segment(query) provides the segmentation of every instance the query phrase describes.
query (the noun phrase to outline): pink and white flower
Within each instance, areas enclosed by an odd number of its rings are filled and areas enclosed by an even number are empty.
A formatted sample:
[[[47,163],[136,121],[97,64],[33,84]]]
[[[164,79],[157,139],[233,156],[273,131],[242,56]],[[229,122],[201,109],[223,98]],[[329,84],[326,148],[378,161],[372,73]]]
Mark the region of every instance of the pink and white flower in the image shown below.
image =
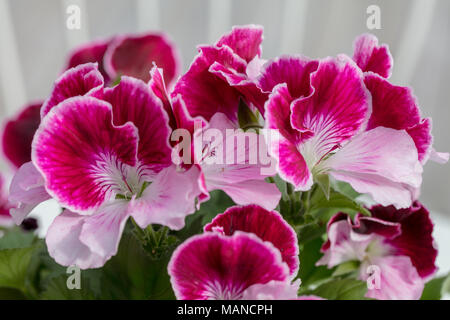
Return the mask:
[[[222,36],[213,46],[209,45],[199,46],[199,53],[195,58],[186,74],[181,77],[175,86],[172,95],[181,95],[191,116],[195,117],[200,116],[209,121],[213,115],[219,112],[224,114],[232,121],[237,123],[237,115],[240,98],[244,100],[247,105],[263,114],[263,104],[267,97],[256,85],[254,80],[259,73],[261,67],[264,62],[261,58],[261,47],[263,30],[261,26],[250,25],[234,27],[231,32]]]
[[[364,75],[350,58],[341,55],[336,58],[327,58],[319,61],[311,60],[302,56],[282,57],[268,63],[259,80],[260,87],[271,94],[265,106],[266,111],[266,127],[280,130],[280,139],[271,143],[269,150],[278,160],[278,172],[283,179],[293,184],[296,190],[307,190],[311,188],[315,177],[320,174],[328,174],[337,179],[350,183],[355,190],[362,193],[368,193],[379,203],[386,205],[393,204],[398,207],[408,207],[414,199],[415,191],[420,186],[422,168],[418,158],[418,153],[413,140],[405,130],[396,130],[380,126],[367,130],[368,123],[372,110],[371,96],[364,84]]]
[[[129,34],[116,36],[110,39],[93,41],[77,48],[71,52],[68,60],[66,69],[70,69],[79,65],[89,63],[98,63],[99,69],[107,84],[116,82],[123,75],[130,76],[140,79],[146,82],[151,78],[149,72],[154,63],[165,70],[164,75],[166,83],[171,85],[178,75],[180,66],[179,55],[174,45],[167,35],[160,33],[151,32],[142,34]]]
[[[328,241],[323,245],[321,251],[325,254],[317,264],[326,265],[330,268],[349,261],[356,261],[360,263],[358,273],[361,280],[368,280],[372,276],[379,277],[379,286],[369,287],[367,297],[379,299],[420,299],[426,280],[432,276],[436,270],[435,262],[437,251],[434,246],[432,234],[433,228],[427,209],[416,201],[411,208],[397,210],[392,206],[387,207],[377,206],[370,209],[372,217],[364,216],[359,214],[352,220],[347,214],[339,213],[328,222]],[[375,265],[379,271],[379,275],[372,275]]]
[[[1,174],[0,177],[0,227],[9,227],[13,225],[14,224],[11,216],[9,212],[11,207],[11,205],[8,200],[7,193],[5,189],[4,182],[4,178]],[[0,233],[0,238],[1,236],[1,231]]]
[[[205,234],[191,238],[181,245],[174,253],[169,264],[169,273],[171,277],[172,286],[178,299],[242,299],[246,300],[265,299],[313,299],[317,297],[297,297],[300,280],[292,281],[296,276],[299,267],[297,237],[295,231],[286,223],[277,211],[268,211],[256,205],[251,205],[243,207],[236,206],[230,208],[216,217],[204,227]]]
[[[43,181],[32,185],[42,187],[67,210],[55,219],[46,236],[49,253],[62,265],[76,264],[82,268],[101,267],[116,251],[125,223],[130,215],[142,229],[152,223],[162,224],[174,229],[183,228],[185,215],[195,212],[195,199],[199,193],[197,183],[199,171],[195,168],[185,170],[174,166],[171,161],[170,132],[167,116],[160,102],[143,81],[124,76],[119,84],[112,88],[103,88],[103,79],[95,64],[85,64],[69,70],[57,81],[50,97],[44,104],[42,111],[42,121],[33,141],[32,155],[33,163],[28,165],[29,169],[37,168]],[[16,176],[16,185],[24,188],[25,177]],[[23,219],[23,215],[16,214],[17,220]]]
[[[271,242],[264,242],[254,234],[237,231],[230,236],[225,236],[218,233],[209,232],[190,238],[176,249],[169,263],[168,269],[173,289],[177,298],[183,300],[204,300],[208,299],[225,300],[252,299],[296,299],[299,281],[291,284],[288,265],[283,261],[279,250],[274,247]]]
[[[201,171],[199,186],[203,193],[199,196],[200,203],[209,200],[209,192],[213,190],[222,190],[228,194],[236,204],[244,205],[256,203],[270,210],[276,207],[281,197],[280,193],[276,185],[266,182],[265,178],[275,173],[270,170],[272,159],[267,154],[265,141],[262,137],[254,132],[248,132],[238,131],[238,126],[223,113],[217,111],[208,121],[201,115],[193,117],[188,110],[181,94],[173,95],[168,94],[160,69],[154,67],[151,72],[152,76],[149,85],[152,90],[161,101],[169,116],[169,125],[174,129],[171,141],[175,145],[174,152],[178,153],[176,159],[181,151],[187,156],[176,160],[186,167],[195,166]],[[212,141],[203,138],[203,135],[214,130],[220,135],[211,137]],[[179,137],[183,137],[181,142],[177,143],[179,138],[177,134],[180,130],[184,131]],[[256,162],[250,162],[251,155],[257,155]],[[267,155],[266,163],[262,160],[261,154]],[[233,130],[233,134],[227,136],[227,130]],[[240,146],[238,141],[244,141],[244,145]],[[233,148],[227,148],[227,144],[232,144]],[[267,173],[261,170],[266,167]],[[227,160],[231,157],[231,161]]]
[[[225,235],[230,236],[237,231],[252,233],[259,237],[261,240],[271,242],[280,252],[283,260],[289,267],[289,272],[291,276],[295,277],[299,267],[299,252],[297,236],[293,229],[282,217],[277,211],[268,211],[257,205],[242,206],[244,207],[237,206],[229,208],[223,213],[218,215],[208,224],[204,228],[204,232],[218,232]]]

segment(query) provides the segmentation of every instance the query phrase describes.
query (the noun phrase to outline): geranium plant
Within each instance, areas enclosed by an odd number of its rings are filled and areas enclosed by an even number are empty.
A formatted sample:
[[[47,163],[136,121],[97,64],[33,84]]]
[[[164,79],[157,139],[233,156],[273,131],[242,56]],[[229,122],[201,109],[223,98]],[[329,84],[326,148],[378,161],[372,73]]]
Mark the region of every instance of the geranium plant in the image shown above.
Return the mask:
[[[355,40],[353,57],[343,55],[315,59],[300,55],[284,55],[267,60],[262,57],[263,27],[251,25],[235,27],[212,45],[203,45],[187,71],[181,77],[177,52],[171,41],[163,34],[123,35],[87,44],[73,51],[61,76],[56,80],[50,95],[44,101],[30,104],[17,117],[6,124],[3,135],[4,154],[17,169],[8,191],[3,190],[0,206],[0,297],[43,299],[439,299],[449,282],[445,276],[433,278],[437,270],[431,216],[419,199],[423,168],[429,160],[445,163],[449,156],[432,148],[431,119],[421,117],[418,101],[410,88],[397,86],[389,81],[394,66],[388,48],[371,35],[362,35]],[[27,217],[37,205],[54,198],[62,208],[42,240],[29,230],[37,226]],[[81,269],[79,286],[72,289],[67,269]]]

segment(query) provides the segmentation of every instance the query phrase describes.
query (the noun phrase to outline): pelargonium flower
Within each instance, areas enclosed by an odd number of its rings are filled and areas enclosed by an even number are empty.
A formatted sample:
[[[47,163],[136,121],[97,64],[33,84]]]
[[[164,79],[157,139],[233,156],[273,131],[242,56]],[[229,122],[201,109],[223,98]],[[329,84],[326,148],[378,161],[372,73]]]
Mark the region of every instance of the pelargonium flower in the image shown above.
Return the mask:
[[[379,299],[420,299],[426,280],[436,272],[435,260],[438,252],[434,247],[432,234],[433,228],[427,209],[416,201],[411,208],[398,210],[393,207],[376,206],[370,209],[372,217],[356,215],[353,222],[347,214],[339,213],[328,222],[328,241],[323,245],[321,250],[324,254],[317,264],[326,265],[331,268],[344,262],[353,261],[359,262],[359,278],[366,281],[370,276],[379,277],[379,287],[368,288],[367,297]],[[374,270],[373,266],[377,267],[379,274],[373,274]]]
[[[254,234],[237,231],[230,236],[225,236],[218,233],[210,232],[192,237],[176,248],[169,263],[168,269],[173,289],[177,298],[183,300],[204,300],[208,299],[229,300],[266,298],[279,299],[293,299],[297,297],[299,281],[291,284],[288,265],[283,261],[279,250],[274,247],[271,242],[264,242]]]
[[[85,64],[67,71],[55,84],[52,94],[44,104],[41,114],[43,119],[33,141],[32,155],[33,163],[41,174],[44,181],[46,191],[67,210],[55,219],[47,234],[46,240],[49,252],[62,266],[75,264],[82,268],[100,267],[116,252],[122,231],[128,218],[131,216],[142,229],[153,222],[175,229],[183,228],[185,215],[195,212],[195,199],[198,195],[198,169],[183,170],[174,166],[171,161],[171,148],[169,144],[170,129],[167,116],[160,102],[143,81],[124,76],[119,84],[112,88],[103,88],[103,79],[95,64]]]
[[[190,156],[183,160],[179,160],[185,166],[189,167],[194,165],[201,171],[199,185],[202,192],[199,198],[200,203],[208,200],[210,191],[219,189],[227,193],[235,203],[242,205],[256,203],[268,209],[275,209],[282,195],[275,185],[263,180],[274,173],[264,173],[261,169],[269,164],[264,163],[259,155],[266,153],[259,148],[266,148],[264,140],[254,132],[235,131],[232,135],[227,135],[227,129],[235,130],[239,128],[223,113],[217,112],[208,121],[201,116],[192,117],[187,108],[182,95],[170,95],[167,91],[160,69],[155,66],[151,71],[152,76],[149,85],[152,90],[161,101],[169,116],[169,123],[174,130],[181,129],[188,133],[191,144],[184,145],[189,151]],[[203,134],[212,129],[220,131],[222,139],[210,141],[203,139]],[[174,141],[174,152],[187,151],[179,148],[187,137],[183,136],[181,143]],[[251,142],[245,143],[244,147],[239,147],[238,141],[245,141],[248,137]],[[254,163],[250,163],[251,153],[259,156]],[[227,150],[227,143],[233,143],[233,148]],[[223,157],[217,161],[212,160],[221,155]],[[234,161],[227,161],[229,156],[233,157]]]
[[[380,126],[400,130],[404,130],[410,135],[414,142],[418,151],[418,157],[422,164],[430,158],[435,161],[443,163],[448,161],[448,154],[436,152],[432,147],[431,122],[431,118],[422,118],[420,112],[417,100],[409,87],[394,86],[386,79],[391,75],[392,71],[393,61],[387,45],[378,45],[378,40],[375,36],[368,34],[360,35],[355,41],[353,58],[364,73],[364,82],[372,97],[372,113],[368,123],[367,130]]]
[[[150,78],[149,72],[154,63],[164,70],[165,81],[170,85],[176,78],[180,67],[178,51],[166,34],[151,32],[137,35],[129,34],[116,36],[110,39],[94,41],[83,45],[72,51],[67,62],[67,69],[91,62],[97,62],[99,65],[99,70],[102,74],[106,83],[116,82],[122,75],[131,76],[147,82]]]
[[[43,102],[37,101],[26,106],[22,109],[15,119],[12,119],[7,122],[4,127],[2,137],[2,146],[3,152],[7,159],[17,168],[18,168],[25,163],[31,161],[31,144],[34,134],[38,127],[40,122],[40,110]]]
[[[0,175],[0,226],[4,227],[8,227],[14,224],[11,216],[9,212],[11,207],[11,205],[8,200],[7,193],[5,189],[4,183],[4,179],[2,175]],[[1,238],[1,233],[0,236]]]
[[[372,107],[371,97],[363,82],[364,78],[363,73],[349,57],[341,55],[336,58],[328,58],[317,61],[301,56],[283,56],[266,64],[258,82],[261,89],[271,94],[265,106],[266,128],[280,130],[280,139],[271,142],[269,150],[278,161],[278,172],[283,179],[293,184],[296,190],[309,190],[318,174],[328,174],[337,179],[350,183],[355,190],[361,193],[369,193],[377,203],[385,205],[393,204],[397,207],[408,207],[414,199],[415,191],[420,186],[422,168],[418,158],[418,153],[413,140],[406,131],[378,126],[367,130]]]
[[[199,53],[195,58],[186,74],[179,79],[174,87],[173,96],[181,95],[191,116],[200,116],[209,121],[215,113],[219,112],[224,114],[232,121],[237,123],[238,108],[241,98],[250,108],[259,110],[263,114],[263,104],[267,97],[256,85],[254,81],[264,61],[261,57],[261,47],[263,30],[261,26],[250,25],[234,27],[231,32],[222,36],[213,46],[209,45],[199,46]]]
[[[237,231],[252,233],[259,237],[261,240],[271,242],[280,252],[283,260],[289,267],[290,275],[295,277],[297,273],[299,265],[299,253],[297,235],[293,229],[282,217],[277,211],[268,211],[257,205],[249,205],[244,207],[236,206],[229,208],[222,214],[217,215],[211,222],[204,227],[204,232],[217,232],[229,236],[233,235]]]

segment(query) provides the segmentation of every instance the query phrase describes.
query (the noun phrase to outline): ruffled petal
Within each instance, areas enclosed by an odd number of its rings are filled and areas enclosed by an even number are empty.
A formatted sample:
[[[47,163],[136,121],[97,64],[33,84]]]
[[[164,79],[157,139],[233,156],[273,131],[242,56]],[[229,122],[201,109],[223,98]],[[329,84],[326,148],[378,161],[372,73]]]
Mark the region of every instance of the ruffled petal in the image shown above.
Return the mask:
[[[378,127],[359,135],[332,156],[322,162],[322,166],[327,169],[334,178],[350,183],[355,190],[361,193],[369,193],[377,203],[384,205],[393,205],[398,208],[409,207],[414,199],[412,188],[417,188],[421,185],[422,177],[422,168],[417,156],[417,150],[411,137],[404,131],[381,127]]]
[[[427,157],[430,151],[432,141],[431,132],[431,123],[430,119],[421,119],[420,112],[416,97],[412,94],[412,90],[408,87],[395,86],[376,74],[371,73],[366,75],[364,81],[372,96],[372,112],[367,129],[369,130],[378,126],[382,126],[399,130],[405,129],[410,134],[414,141],[418,150],[418,155],[421,162]]]
[[[41,118],[45,117],[50,110],[61,102],[71,97],[84,96],[89,96],[101,98],[103,94],[104,79],[100,72],[99,72],[97,63],[87,63],[68,70],[61,75],[55,82],[51,95],[44,103],[41,109]]]
[[[209,121],[214,114],[218,112],[224,113],[233,121],[237,121],[237,112],[239,103],[240,93],[226,82],[209,71],[210,66],[215,62],[219,62],[224,66],[232,69],[239,73],[245,73],[246,65],[245,61],[233,53],[229,47],[225,46],[219,48],[208,46],[198,48],[200,52],[196,57],[188,70],[176,83],[172,96],[181,95],[191,116],[195,117],[200,116]]]
[[[252,233],[256,235],[264,241],[270,241],[280,252],[284,261],[288,264],[291,276],[297,273],[299,265],[299,260],[298,256],[299,252],[297,236],[293,229],[282,217],[278,212],[266,210],[259,206],[255,205],[249,205],[242,207],[235,206],[228,209],[222,214],[217,215],[211,222],[204,227],[204,231],[213,231],[218,227],[226,235],[231,235],[236,231],[240,231]]]
[[[258,25],[248,25],[244,26],[233,26],[232,31],[222,36],[216,44],[219,47],[223,46],[227,46],[231,48],[233,52],[243,59],[248,63],[253,60],[256,56],[260,57],[262,52],[261,44],[263,40],[263,27]]]
[[[93,214],[85,217],[79,236],[79,240],[90,249],[91,252],[102,257],[106,261],[116,254],[117,252],[121,236],[127,220],[129,216],[128,208],[129,204],[128,201],[122,200],[116,200],[110,203],[107,203],[98,208]]]
[[[389,78],[391,74],[393,65],[393,59],[390,53],[387,45],[378,45],[378,39],[374,35],[368,34],[364,34],[358,37],[357,37],[354,43],[354,52],[353,59],[361,69],[364,72],[372,71],[372,72],[376,73],[385,78]]]
[[[414,266],[422,278],[426,278],[434,274],[437,269],[435,262],[438,253],[434,244],[434,240],[432,235],[433,231],[433,225],[428,211],[420,202],[415,202],[412,207],[405,209],[397,210],[392,206],[387,207],[379,206],[372,207],[370,210],[374,217],[386,221],[390,221],[401,224],[401,234],[397,237],[392,238],[386,241],[394,247],[399,255],[409,256]]]
[[[65,206],[73,211],[82,211],[94,209],[116,193],[128,193],[130,187],[126,180],[131,166],[136,165],[136,156],[138,140],[137,128],[131,122],[119,127],[113,125],[111,107],[108,103],[91,97],[75,97],[63,102],[45,117],[33,140],[33,162],[45,178],[47,191]]]
[[[311,77],[311,82],[314,92],[306,98],[300,98],[293,102],[292,108],[291,121],[293,127],[302,132],[308,130],[313,133],[312,137],[303,142],[300,148],[302,154],[309,166],[313,166],[322,158],[330,152],[344,144],[365,127],[370,111],[370,95],[364,85],[362,73],[348,57],[342,55],[337,58],[328,58],[321,61],[318,69]]]
[[[225,299],[234,300],[242,298],[244,290],[255,284],[265,284],[272,280],[285,282],[289,280],[289,273],[287,265],[282,262],[280,252],[270,242],[264,242],[255,235],[238,231],[231,236],[225,236],[215,233],[207,233],[190,238],[176,249],[169,263],[168,270],[176,297],[183,300],[188,299],[196,300],[213,299]]]
[[[300,284],[300,280],[295,281],[293,284],[288,281],[278,281],[272,280],[265,284],[256,284],[251,286],[244,291],[243,294],[242,300],[294,300],[298,298],[297,292],[298,292]],[[310,300],[316,300],[315,298]]]
[[[8,121],[4,127],[2,139],[2,146],[3,152],[6,157],[14,166],[18,168],[27,162],[31,161],[31,145],[33,137],[40,123],[40,110],[43,102],[36,102],[25,107],[16,118]]]
[[[104,257],[91,251],[89,247],[82,243],[79,239],[86,216],[64,210],[64,212],[55,218],[47,232],[46,239],[46,243],[49,254],[59,265],[68,266],[76,265],[82,269],[97,268],[102,267],[105,263],[107,259]]]
[[[309,96],[313,90],[311,86],[311,74],[317,70],[319,63],[317,60],[312,60],[307,57],[299,55],[287,56],[289,55],[283,55],[266,63],[263,67],[261,74],[257,79],[258,85],[264,92],[272,92],[275,87],[279,84],[286,83],[290,96],[297,98]]]
[[[51,198],[51,197],[47,192],[44,185],[45,184],[44,179],[40,172],[36,168],[32,162],[27,162],[19,168],[12,180],[9,192],[9,201],[13,207],[10,209],[10,213],[14,221],[19,226],[27,216],[38,204]]]
[[[430,152],[430,160],[440,164],[444,164],[448,162],[450,157],[450,155],[449,153],[437,152],[433,147]]]
[[[153,172],[158,172],[163,168],[171,165],[171,148],[169,144],[170,128],[168,122],[168,117],[166,113],[163,109],[162,104],[152,93],[149,88],[143,81],[129,77],[124,76],[116,87],[105,89],[104,99],[112,105],[113,119],[114,125],[121,126],[128,122],[132,122],[138,130],[139,134],[138,155],[138,159],[145,168]]]
[[[103,59],[105,54],[108,47],[112,40],[110,39],[101,40],[93,41],[85,44],[76,48],[69,53],[69,58],[65,69],[70,69],[82,64],[90,63],[98,63],[98,68],[100,72],[103,76],[107,84],[111,80],[105,71],[103,63]]]
[[[130,208],[130,212],[138,225],[142,228],[144,228],[153,223],[167,226],[171,229],[178,230],[184,228],[186,216],[195,212],[195,199],[199,196],[200,192],[198,185],[198,181],[200,172],[195,165],[186,171],[178,171],[174,165],[163,170],[157,175],[155,179],[144,191],[141,197],[131,201]]]
[[[177,51],[174,44],[168,38],[165,34],[151,33],[147,33],[139,36],[127,35],[117,37],[113,40],[105,54],[105,68],[109,76],[113,81],[123,75],[131,76],[142,80],[146,82],[150,80],[150,72],[154,63],[164,70],[164,80],[169,86],[178,74],[180,65]]]
[[[425,283],[423,279],[421,279],[415,268],[412,264],[410,258],[406,256],[386,256],[381,258],[375,259],[369,262],[373,266],[378,266],[380,279],[379,288],[368,289],[366,297],[382,300],[417,300],[421,297]],[[365,281],[369,275],[367,272],[368,265],[366,263],[361,269],[361,278]]]

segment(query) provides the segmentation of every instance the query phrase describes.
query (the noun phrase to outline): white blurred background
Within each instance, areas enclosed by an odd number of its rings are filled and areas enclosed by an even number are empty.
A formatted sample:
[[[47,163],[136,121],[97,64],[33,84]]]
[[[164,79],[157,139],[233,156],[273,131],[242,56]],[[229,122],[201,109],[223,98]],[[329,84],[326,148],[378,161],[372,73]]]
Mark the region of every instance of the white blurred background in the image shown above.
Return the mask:
[[[343,53],[352,54],[352,40],[361,33],[370,32],[389,45],[394,58],[394,71],[391,80],[398,85],[411,85],[418,99],[424,116],[431,116],[433,120],[434,145],[438,151],[450,151],[450,1],[446,0],[238,0],[22,0],[0,0],[0,118],[2,122],[15,113],[27,102],[47,97],[53,82],[62,70],[68,51],[79,43],[120,33],[154,30],[163,30],[175,41],[181,54],[184,72],[196,53],[196,45],[213,42],[233,25],[254,23],[264,25],[263,57],[269,59],[282,53],[300,53],[313,57],[321,57]],[[438,261],[442,273],[450,271],[450,165],[440,165],[429,162],[425,168],[424,181],[421,200],[432,211],[435,224],[435,236],[440,250]],[[70,30],[66,29],[67,7],[74,4],[81,8],[81,30]],[[39,206],[35,211],[41,221],[43,235],[55,212],[56,204],[49,203]],[[381,10],[381,30],[368,30],[366,21],[369,16],[366,12],[369,5],[377,5]],[[9,166],[3,159],[0,165],[2,173],[8,172]]]

